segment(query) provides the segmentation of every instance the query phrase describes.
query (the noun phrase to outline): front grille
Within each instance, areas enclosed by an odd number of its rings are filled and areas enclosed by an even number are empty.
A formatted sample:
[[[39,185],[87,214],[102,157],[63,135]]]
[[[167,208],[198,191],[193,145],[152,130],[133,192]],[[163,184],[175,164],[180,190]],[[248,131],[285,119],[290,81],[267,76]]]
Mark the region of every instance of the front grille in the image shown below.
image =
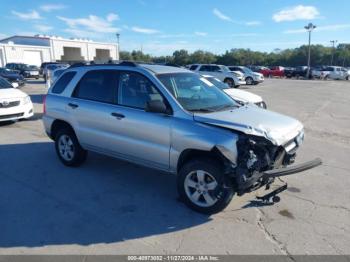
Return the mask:
[[[24,113],[18,113],[16,114],[4,115],[0,115],[0,120],[3,119],[7,119],[20,117],[24,115]]]
[[[5,102],[0,102],[0,108],[9,108],[17,106],[19,106],[20,102],[21,101],[12,101],[7,103]]]

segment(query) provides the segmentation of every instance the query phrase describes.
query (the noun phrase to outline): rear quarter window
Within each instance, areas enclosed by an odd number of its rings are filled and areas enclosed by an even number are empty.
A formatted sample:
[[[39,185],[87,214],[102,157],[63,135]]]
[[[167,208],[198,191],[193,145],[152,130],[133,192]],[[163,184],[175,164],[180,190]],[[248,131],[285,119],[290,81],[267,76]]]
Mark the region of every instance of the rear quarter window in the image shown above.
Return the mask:
[[[50,92],[57,94],[61,94],[65,89],[72,79],[76,74],[76,72],[72,71],[71,72],[67,72],[60,77],[56,82],[52,88],[52,91]]]

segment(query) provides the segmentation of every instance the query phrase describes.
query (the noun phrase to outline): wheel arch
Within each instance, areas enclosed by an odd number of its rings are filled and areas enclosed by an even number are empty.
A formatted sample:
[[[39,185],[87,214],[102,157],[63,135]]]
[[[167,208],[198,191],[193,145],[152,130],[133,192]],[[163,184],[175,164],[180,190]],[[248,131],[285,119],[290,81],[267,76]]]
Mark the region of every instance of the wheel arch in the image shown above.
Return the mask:
[[[75,134],[75,132],[71,124],[63,120],[57,119],[52,123],[51,127],[50,136],[52,139],[55,139],[57,133],[60,129],[64,128],[68,128],[72,130]]]
[[[176,168],[177,173],[179,172],[182,166],[192,160],[200,158],[209,158],[214,160],[225,166],[229,163],[229,160],[221,153],[217,147],[214,147],[209,151],[194,149],[186,149],[182,151],[178,159],[177,166],[177,170]]]

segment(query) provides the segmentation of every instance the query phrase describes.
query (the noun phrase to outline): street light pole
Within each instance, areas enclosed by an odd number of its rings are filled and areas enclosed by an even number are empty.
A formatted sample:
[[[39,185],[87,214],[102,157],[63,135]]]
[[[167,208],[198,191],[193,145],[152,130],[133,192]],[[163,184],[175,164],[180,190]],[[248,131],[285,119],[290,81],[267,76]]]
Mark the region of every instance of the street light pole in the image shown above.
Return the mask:
[[[311,57],[311,32],[317,27],[311,23],[308,24],[308,25],[304,27],[308,32],[309,34],[308,51],[308,56],[307,67],[308,65],[307,74],[307,78],[311,77],[310,76]]]
[[[120,60],[120,33],[116,33],[117,41],[117,46],[118,44],[117,48],[118,56],[118,60]]]
[[[330,42],[332,43],[332,50],[331,63],[331,67],[333,64],[334,55],[335,49],[335,44],[339,41],[335,40],[331,40]]]

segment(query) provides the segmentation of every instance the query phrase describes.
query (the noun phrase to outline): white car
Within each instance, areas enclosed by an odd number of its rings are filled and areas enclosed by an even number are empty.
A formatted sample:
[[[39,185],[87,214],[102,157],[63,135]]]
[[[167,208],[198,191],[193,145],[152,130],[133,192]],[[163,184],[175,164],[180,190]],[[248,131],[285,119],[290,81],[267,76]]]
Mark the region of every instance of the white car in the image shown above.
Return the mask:
[[[330,66],[326,68],[325,68],[323,72],[325,73],[324,78],[325,80],[329,79],[336,80],[349,80],[349,74],[347,69],[343,67],[335,66]]]
[[[262,108],[266,109],[267,107],[266,103],[263,101],[262,97],[261,97],[250,92],[245,91],[237,89],[231,88],[226,84],[222,82],[218,79],[212,76],[208,75],[202,75],[203,78],[223,91],[236,101],[242,104],[254,104]]]
[[[331,79],[334,80],[350,80],[350,77],[349,70],[343,67],[335,66],[327,66],[325,67],[320,67],[314,68],[311,72],[312,76],[315,78],[317,78],[327,80]]]
[[[6,121],[22,119],[27,119],[33,116],[34,112],[33,111],[33,105],[29,96],[23,92],[19,90],[14,88],[6,79],[0,78],[0,121]]]
[[[255,85],[264,81],[264,77],[263,74],[257,72],[253,72],[252,70],[247,67],[243,66],[228,66],[228,68],[232,71],[236,72],[238,71],[244,74],[244,79],[247,85]]]
[[[240,76],[235,73],[231,72],[227,67],[223,65],[209,64],[194,64],[190,66],[190,70],[191,70],[198,73],[199,74],[204,75],[202,74],[213,76],[217,78],[221,81],[227,84],[231,87],[235,87],[236,88],[246,83],[243,76]]]

